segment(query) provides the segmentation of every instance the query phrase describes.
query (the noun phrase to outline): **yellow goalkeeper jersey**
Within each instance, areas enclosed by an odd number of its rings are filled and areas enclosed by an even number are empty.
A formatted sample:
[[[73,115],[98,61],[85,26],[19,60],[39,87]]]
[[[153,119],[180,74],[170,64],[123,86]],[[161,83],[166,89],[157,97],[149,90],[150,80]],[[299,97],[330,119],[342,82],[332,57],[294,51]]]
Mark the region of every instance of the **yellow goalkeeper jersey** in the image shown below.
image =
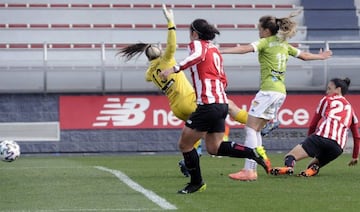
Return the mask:
[[[173,22],[168,22],[168,28],[167,45],[165,51],[161,57],[150,61],[150,65],[146,72],[146,81],[151,81],[166,95],[169,100],[171,109],[175,116],[182,120],[186,121],[190,114],[195,111],[196,107],[195,92],[193,87],[188,80],[184,72],[174,73],[168,76],[167,80],[162,80],[159,75],[161,70],[165,70],[173,67],[176,63],[175,57],[174,57],[176,49],[176,37],[175,26]]]

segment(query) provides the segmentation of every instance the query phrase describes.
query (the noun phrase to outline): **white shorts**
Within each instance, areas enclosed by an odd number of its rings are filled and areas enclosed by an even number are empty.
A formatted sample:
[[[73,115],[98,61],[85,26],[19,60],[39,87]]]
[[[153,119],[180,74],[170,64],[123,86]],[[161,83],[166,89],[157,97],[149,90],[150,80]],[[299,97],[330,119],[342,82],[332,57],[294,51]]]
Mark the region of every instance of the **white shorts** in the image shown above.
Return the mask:
[[[279,92],[269,91],[259,91],[256,95],[254,99],[252,100],[250,108],[248,112],[249,115],[259,118],[264,118],[262,119],[270,120],[275,119],[278,112],[280,108],[284,102],[287,95]]]

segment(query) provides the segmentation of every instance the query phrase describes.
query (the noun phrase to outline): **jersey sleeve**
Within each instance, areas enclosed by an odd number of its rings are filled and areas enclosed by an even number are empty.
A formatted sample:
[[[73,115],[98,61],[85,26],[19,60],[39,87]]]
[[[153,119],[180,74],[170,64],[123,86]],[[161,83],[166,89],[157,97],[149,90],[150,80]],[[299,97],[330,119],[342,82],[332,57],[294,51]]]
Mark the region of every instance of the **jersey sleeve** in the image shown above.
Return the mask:
[[[251,46],[252,44],[254,51],[254,52],[258,52],[261,51],[262,48],[266,46],[266,39],[260,39],[260,40],[250,43]]]
[[[319,113],[315,113],[309,126],[308,131],[308,136],[314,133],[316,130],[318,123],[321,118],[321,115]]]
[[[200,41],[196,40],[191,43],[190,44],[190,48],[191,54],[179,63],[179,68],[180,70],[184,70],[202,61],[205,55],[205,50],[202,45]]]
[[[289,44],[288,45],[288,54],[294,57],[298,57],[300,55],[301,51],[301,50],[296,48]]]
[[[308,131],[308,135],[309,135],[313,134],[316,130],[318,123],[322,117],[322,112],[325,106],[326,101],[326,97],[323,97],[320,101],[318,106],[313,117],[311,122],[310,123]]]
[[[150,66],[146,71],[145,76],[145,80],[149,82],[149,81],[153,81],[151,79],[151,75],[152,71]]]
[[[150,60],[150,64],[147,70],[146,71],[145,76],[145,80],[148,81],[152,81],[153,74],[154,72],[157,68],[159,63],[159,59],[155,59],[151,61]]]
[[[165,51],[163,57],[164,60],[169,61],[173,58],[174,58],[175,53],[176,49],[176,35],[175,26],[173,22],[169,21],[168,24],[168,28],[167,43]]]

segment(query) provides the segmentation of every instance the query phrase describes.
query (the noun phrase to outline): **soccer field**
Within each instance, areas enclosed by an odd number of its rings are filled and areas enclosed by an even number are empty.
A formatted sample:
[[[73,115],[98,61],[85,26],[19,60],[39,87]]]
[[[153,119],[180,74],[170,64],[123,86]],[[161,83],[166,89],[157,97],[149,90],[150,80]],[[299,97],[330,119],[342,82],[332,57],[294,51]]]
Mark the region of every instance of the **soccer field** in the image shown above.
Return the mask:
[[[310,178],[305,178],[293,176],[267,176],[261,167],[258,168],[259,180],[252,182],[240,182],[231,180],[227,177],[228,173],[236,171],[243,167],[244,160],[232,158],[219,158],[202,155],[201,161],[203,177],[207,185],[207,191],[186,195],[177,194],[176,191],[184,186],[189,181],[179,171],[177,163],[180,158],[180,154],[164,155],[146,155],[135,154],[131,155],[116,155],[36,156],[24,156],[12,163],[0,162],[0,211],[29,211],[132,211],[158,211],[167,210],[190,211],[359,211],[360,167],[348,167],[347,163],[352,156],[347,153],[321,170],[318,176]],[[282,160],[283,154],[270,154],[273,165],[278,166],[283,164]],[[309,159],[297,163],[295,170],[296,174],[304,169]]]

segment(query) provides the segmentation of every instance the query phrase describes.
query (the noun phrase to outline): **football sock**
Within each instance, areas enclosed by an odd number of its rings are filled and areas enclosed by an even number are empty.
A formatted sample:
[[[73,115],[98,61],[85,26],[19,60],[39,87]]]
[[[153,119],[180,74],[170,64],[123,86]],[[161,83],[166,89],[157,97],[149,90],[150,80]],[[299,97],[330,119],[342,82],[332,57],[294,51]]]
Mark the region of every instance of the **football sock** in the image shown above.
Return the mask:
[[[223,138],[223,141],[229,141],[229,139],[230,127],[226,125],[225,126],[225,130]]]
[[[257,132],[253,129],[249,127],[245,126],[246,136],[245,140],[244,145],[250,148],[256,148],[258,145],[258,141]],[[245,164],[244,169],[249,170],[256,170],[257,164],[254,160],[249,159],[245,159]]]
[[[196,149],[195,148],[188,152],[183,153],[183,155],[186,167],[187,167],[191,177],[191,179],[190,183],[195,184],[199,184],[202,182],[202,178],[201,173],[199,161],[199,156],[197,153]]]
[[[247,147],[236,143],[234,142],[222,142],[220,145],[220,146],[217,153],[218,156],[226,156],[240,158],[251,158],[255,157],[255,155],[253,151],[253,149]]]
[[[203,140],[199,139],[194,145],[195,150],[196,149],[200,146],[198,145],[201,145],[201,141]]]
[[[295,165],[295,161],[296,163],[295,157],[292,155],[287,155],[285,158],[285,166],[290,167],[294,167]]]
[[[240,109],[240,110],[236,115],[234,118],[234,120],[235,120],[240,123],[242,124],[246,124],[247,123],[248,115],[247,111],[242,109]]]
[[[257,146],[262,146],[262,139],[261,132],[260,131],[256,131],[257,141]]]

